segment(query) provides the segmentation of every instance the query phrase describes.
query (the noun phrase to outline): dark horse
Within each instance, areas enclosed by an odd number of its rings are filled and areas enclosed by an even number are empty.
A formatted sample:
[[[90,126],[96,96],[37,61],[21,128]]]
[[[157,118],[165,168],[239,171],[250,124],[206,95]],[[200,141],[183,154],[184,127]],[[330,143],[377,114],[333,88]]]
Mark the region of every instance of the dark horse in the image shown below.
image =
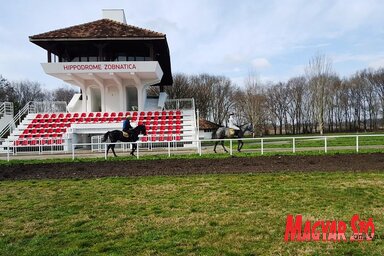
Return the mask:
[[[216,139],[235,138],[239,138],[237,151],[240,152],[242,148],[244,143],[243,142],[240,138],[244,138],[244,133],[247,131],[253,132],[253,128],[252,124],[245,124],[243,125],[239,125],[239,130],[234,130],[230,128],[225,127],[221,127],[214,131],[212,135],[212,139]],[[220,142],[225,152],[228,152],[224,145],[224,140],[219,140],[215,142],[214,148],[214,152],[217,153],[216,151],[216,147],[219,142]]]
[[[125,142],[136,142],[139,138],[139,134],[147,135],[146,134],[146,130],[145,125],[139,125],[133,129],[132,130],[130,135],[129,138],[123,136],[123,132],[119,130],[108,131],[108,132],[104,134],[104,136],[102,140],[102,142],[104,142],[109,138],[111,142],[112,143],[114,143],[118,141]],[[117,156],[114,149],[116,144],[112,144],[108,144],[107,149],[107,154],[106,152],[107,156],[110,148],[112,151],[115,157],[117,157]],[[134,156],[134,152],[135,152],[137,148],[137,144],[132,144],[132,150],[130,154]]]

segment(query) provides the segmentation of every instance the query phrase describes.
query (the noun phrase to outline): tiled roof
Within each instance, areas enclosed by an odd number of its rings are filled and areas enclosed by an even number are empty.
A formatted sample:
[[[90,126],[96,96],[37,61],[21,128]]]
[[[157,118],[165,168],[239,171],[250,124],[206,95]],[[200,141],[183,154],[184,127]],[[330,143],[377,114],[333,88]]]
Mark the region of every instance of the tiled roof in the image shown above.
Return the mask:
[[[73,26],[44,33],[36,35],[30,36],[31,41],[35,40],[48,39],[92,39],[115,38],[164,38],[165,34],[160,33],[145,29],[129,25],[115,21],[107,19],[103,19],[91,22]]]
[[[209,121],[202,118],[200,118],[199,121],[199,129],[209,129],[214,130],[219,128],[221,126],[217,124]]]

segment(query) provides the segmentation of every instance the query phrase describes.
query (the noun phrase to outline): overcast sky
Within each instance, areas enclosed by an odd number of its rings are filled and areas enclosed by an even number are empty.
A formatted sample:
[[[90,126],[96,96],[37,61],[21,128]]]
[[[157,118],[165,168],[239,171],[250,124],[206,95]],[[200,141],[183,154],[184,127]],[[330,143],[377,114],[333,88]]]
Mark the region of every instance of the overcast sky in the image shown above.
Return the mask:
[[[128,24],[149,29],[166,34],[171,54],[172,71],[190,74],[208,73],[214,75],[225,75],[241,86],[245,78],[251,73],[257,74],[262,81],[285,81],[294,76],[304,74],[304,68],[310,59],[318,53],[324,54],[331,58],[334,69],[341,77],[348,76],[364,68],[384,66],[384,0],[240,0],[236,1],[222,0],[108,0],[66,0],[62,1],[46,0],[13,0],[1,2],[0,29],[0,75],[11,81],[28,79],[42,83],[46,88],[56,88],[62,85],[62,81],[45,74],[39,64],[47,61],[46,51],[30,42],[28,36],[37,34],[101,19],[103,9],[113,8],[124,9]]]

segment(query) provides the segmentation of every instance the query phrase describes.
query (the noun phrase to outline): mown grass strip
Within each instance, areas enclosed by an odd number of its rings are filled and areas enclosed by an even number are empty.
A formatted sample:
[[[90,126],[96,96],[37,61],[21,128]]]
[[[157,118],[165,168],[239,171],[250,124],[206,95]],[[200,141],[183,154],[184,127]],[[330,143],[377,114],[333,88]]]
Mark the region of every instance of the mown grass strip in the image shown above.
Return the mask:
[[[364,220],[373,217],[377,234],[384,234],[384,218],[383,214],[384,196],[384,172],[345,172],[325,173],[285,173],[244,175],[208,175],[181,177],[112,178],[79,180],[8,181],[0,183],[0,252],[4,255],[153,255],[345,255],[384,255],[383,240],[357,243],[311,242],[304,243],[292,242],[284,242],[285,221],[287,214],[302,214],[305,220],[344,220],[348,222],[354,214],[359,214]]]

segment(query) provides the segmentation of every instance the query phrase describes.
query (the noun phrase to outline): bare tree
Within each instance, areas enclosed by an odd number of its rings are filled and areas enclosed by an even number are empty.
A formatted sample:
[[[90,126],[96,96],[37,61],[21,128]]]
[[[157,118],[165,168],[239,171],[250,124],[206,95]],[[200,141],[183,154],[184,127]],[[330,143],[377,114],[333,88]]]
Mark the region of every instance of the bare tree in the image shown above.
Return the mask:
[[[71,100],[73,96],[76,92],[76,90],[69,86],[63,86],[52,91],[52,100],[55,101],[65,101],[67,104]]]
[[[220,77],[216,77],[216,81],[213,85],[212,98],[211,97],[212,103],[211,108],[210,108],[214,123],[222,124],[226,122],[229,117],[231,109],[233,105],[233,101],[234,87],[229,79],[225,77],[221,76]]]
[[[245,89],[238,92],[238,96],[236,100],[236,105],[238,110],[237,113],[243,113],[244,119],[248,122],[252,123],[254,128],[254,132],[262,136],[265,129],[266,117],[266,100],[265,89],[254,75],[249,74],[245,81]]]
[[[270,88],[268,89],[267,93],[267,97],[268,107],[271,111],[275,118],[278,120],[279,124],[279,133],[283,135],[283,125],[288,123],[287,122],[287,111],[290,99],[289,99],[286,86],[283,83],[279,82],[279,83],[274,85]]]
[[[44,100],[46,95],[42,88],[40,83],[27,80],[23,81],[15,82],[10,83],[14,90],[16,99],[14,103],[15,109],[16,112],[29,102],[32,101],[42,101]]]
[[[289,105],[287,109],[288,114],[290,117],[292,128],[292,134],[300,133],[302,122],[303,124],[303,110],[305,97],[304,96],[307,84],[305,77],[295,77],[291,79],[287,83],[287,90],[288,96],[291,100]]]
[[[384,122],[384,68],[381,68],[374,72],[373,75],[368,77],[367,79],[369,79],[371,84],[374,86],[376,92],[381,104],[381,108],[380,106],[381,112],[382,122]]]
[[[210,120],[212,120],[211,113],[212,103],[214,95],[214,85],[218,79],[216,77],[211,75],[205,74],[201,74],[199,75],[195,75],[190,77],[190,85],[192,88],[192,96],[195,100],[196,108],[199,109],[200,117]]]
[[[13,88],[8,80],[4,78],[0,75],[0,102],[4,102],[6,101],[11,102],[15,101],[15,93]]]
[[[320,134],[322,135],[324,131],[324,115],[326,100],[326,88],[329,84],[330,76],[333,75],[332,66],[332,62],[324,55],[317,54],[310,60],[308,65],[305,70],[307,77],[309,81],[312,94],[312,98],[316,117],[319,128]]]

